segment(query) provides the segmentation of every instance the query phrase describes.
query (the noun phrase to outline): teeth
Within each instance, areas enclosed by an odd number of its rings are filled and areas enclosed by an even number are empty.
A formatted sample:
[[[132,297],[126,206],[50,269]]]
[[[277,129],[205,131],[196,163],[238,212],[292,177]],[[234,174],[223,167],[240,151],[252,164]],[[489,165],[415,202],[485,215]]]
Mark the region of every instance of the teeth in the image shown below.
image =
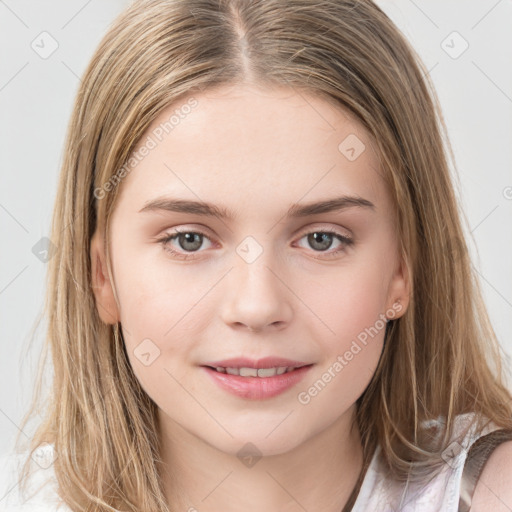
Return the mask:
[[[239,371],[239,375],[243,377],[256,377],[258,376],[258,372],[259,370],[255,368],[240,368]]]
[[[296,367],[287,367],[267,368],[263,369],[249,368],[244,367],[240,368],[230,368],[216,367],[216,370],[221,373],[226,373],[231,375],[235,375],[245,377],[262,377],[262,378],[275,376],[276,375],[281,375],[288,372],[293,371]]]

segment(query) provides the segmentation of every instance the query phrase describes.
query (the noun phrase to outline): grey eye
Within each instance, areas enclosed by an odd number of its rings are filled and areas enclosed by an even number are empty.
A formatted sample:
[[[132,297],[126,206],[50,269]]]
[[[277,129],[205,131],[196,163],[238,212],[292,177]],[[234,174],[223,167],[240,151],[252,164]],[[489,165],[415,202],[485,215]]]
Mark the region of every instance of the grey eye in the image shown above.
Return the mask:
[[[334,236],[333,234],[324,232],[314,232],[307,235],[308,242],[312,248],[315,248],[320,251],[324,251],[330,248],[332,244]]]
[[[198,233],[190,232],[180,233],[174,236],[178,241],[180,248],[186,251],[197,251],[201,246],[203,242],[203,235]]]

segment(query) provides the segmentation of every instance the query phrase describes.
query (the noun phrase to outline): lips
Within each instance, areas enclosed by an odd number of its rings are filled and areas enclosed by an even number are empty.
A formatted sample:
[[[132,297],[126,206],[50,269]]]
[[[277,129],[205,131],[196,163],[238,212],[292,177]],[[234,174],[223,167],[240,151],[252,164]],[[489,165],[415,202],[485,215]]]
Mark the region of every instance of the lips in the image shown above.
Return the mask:
[[[297,368],[311,364],[311,363],[277,357],[267,357],[257,360],[242,357],[238,358],[234,358],[216,361],[208,362],[201,366],[208,366],[215,369],[218,368],[244,368],[263,369],[284,367],[289,368]]]
[[[308,372],[313,365],[298,361],[275,357],[269,357],[258,360],[252,360],[245,358],[237,358],[210,362],[202,366],[206,372],[220,388],[243,399],[257,400],[268,399],[278,395],[298,384]]]
[[[256,377],[265,378],[272,377],[276,375],[280,375],[294,371],[297,367],[283,367],[261,368],[243,367],[239,368],[231,367],[216,367],[215,370],[220,373],[225,373],[231,375],[237,375],[243,377]]]

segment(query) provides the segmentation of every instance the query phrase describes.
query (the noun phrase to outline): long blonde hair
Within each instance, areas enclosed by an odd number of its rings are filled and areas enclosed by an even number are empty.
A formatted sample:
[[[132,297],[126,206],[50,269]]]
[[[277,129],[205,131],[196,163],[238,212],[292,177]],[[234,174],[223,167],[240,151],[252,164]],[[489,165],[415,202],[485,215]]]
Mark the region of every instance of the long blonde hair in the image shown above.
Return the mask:
[[[118,331],[100,321],[91,285],[90,240],[98,225],[107,226],[121,184],[97,195],[125,164],[148,126],[164,108],[188,95],[221,85],[251,82],[271,87],[277,85],[320,96],[354,115],[373,138],[395,204],[402,255],[411,275],[411,301],[405,315],[390,323],[380,363],[370,383],[357,402],[357,422],[366,459],[378,441],[391,476],[406,479],[413,464],[422,477],[444,463],[440,455],[452,433],[454,416],[472,411],[502,427],[512,428],[511,396],[504,378],[499,345],[488,317],[468,253],[461,222],[466,220],[456,201],[448,163],[452,155],[435,91],[419,58],[389,18],[371,0],[146,0],[134,2],[115,20],[96,50],[81,82],[68,131],[50,238],[59,249],[49,262],[45,311],[48,327],[41,366],[51,353],[54,375],[48,406],[31,442],[30,454],[43,442],[53,443],[58,457],[53,464],[61,496],[73,511],[168,511],[158,468],[160,450],[156,424],[156,406],[135,379]],[[445,430],[439,445],[422,433],[422,421],[444,417]],[[41,383],[39,379],[25,426],[40,401]]]

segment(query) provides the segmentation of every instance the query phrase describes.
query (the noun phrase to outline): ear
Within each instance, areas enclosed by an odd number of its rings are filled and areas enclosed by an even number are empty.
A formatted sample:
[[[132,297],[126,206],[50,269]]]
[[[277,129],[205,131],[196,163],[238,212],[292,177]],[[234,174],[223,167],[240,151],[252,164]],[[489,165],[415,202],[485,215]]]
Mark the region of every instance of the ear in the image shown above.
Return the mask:
[[[410,273],[404,257],[400,255],[395,271],[389,286],[386,316],[390,319],[395,319],[404,315],[409,305],[410,299]]]
[[[108,273],[103,238],[103,232],[97,229],[91,240],[90,256],[91,260],[92,286],[95,297],[97,310],[101,320],[107,324],[115,324],[120,321],[120,317],[118,308]]]

